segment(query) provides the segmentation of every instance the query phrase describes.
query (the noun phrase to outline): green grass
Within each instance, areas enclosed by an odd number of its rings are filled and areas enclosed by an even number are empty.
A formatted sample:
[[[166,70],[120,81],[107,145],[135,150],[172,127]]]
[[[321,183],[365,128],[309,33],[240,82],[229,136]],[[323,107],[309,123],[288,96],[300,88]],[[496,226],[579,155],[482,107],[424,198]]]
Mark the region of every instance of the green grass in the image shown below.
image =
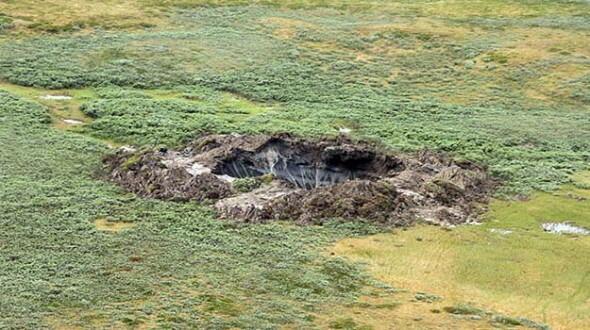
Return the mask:
[[[533,17],[553,14],[557,15],[588,14],[589,10],[582,1],[521,1],[516,3],[508,0],[471,1],[463,0],[454,0],[439,5],[425,0],[415,1],[404,0],[398,1],[379,0],[359,1],[347,1],[325,0],[318,1],[302,0],[258,0],[253,3],[297,9],[324,8],[334,8],[342,10],[369,12],[377,11],[410,13],[421,15],[433,15],[447,17],[470,17],[474,16],[481,17]],[[183,8],[191,8],[207,6],[232,5],[250,5],[254,1],[238,0],[168,0],[162,1],[144,0],[144,3],[154,6],[161,7],[177,6]]]
[[[0,222],[3,226],[0,241],[0,328],[113,328],[130,327],[185,328],[322,328],[381,329],[385,323],[402,328],[438,327],[483,329],[492,325],[463,319],[447,319],[429,311],[457,305],[496,310],[497,323],[535,320],[567,329],[587,325],[588,266],[579,260],[590,260],[587,237],[554,236],[539,231],[543,221],[571,221],[589,227],[587,205],[566,196],[568,191],[590,199],[587,169],[590,158],[590,107],[588,91],[590,7],[582,1],[413,1],[208,1],[78,1],[76,6],[65,0],[40,1],[25,0],[0,2],[0,88],[11,93],[0,91],[0,143],[5,154],[0,159]],[[138,199],[99,179],[101,158],[110,151],[105,143],[177,147],[201,131],[253,134],[283,132],[312,137],[336,136],[340,127],[352,128],[351,137],[370,140],[404,152],[426,147],[483,163],[502,183],[500,197],[518,193],[532,197],[530,202],[495,201],[482,226],[458,228],[450,231],[427,227],[337,243],[335,253],[368,262],[367,269],[375,278],[407,292],[393,293],[394,303],[373,288],[362,304],[344,304],[368,290],[360,269],[341,259],[319,255],[317,248],[343,237],[383,231],[369,224],[357,223],[300,228],[281,223],[251,226],[218,221],[208,207]],[[124,231],[105,230],[104,219],[127,224]],[[72,100],[44,100],[46,94],[71,95]],[[65,125],[60,118],[80,119],[85,125]],[[512,230],[506,236],[490,229]]]
[[[369,11],[356,15],[343,10],[339,16],[324,10],[296,10],[274,6],[191,7],[170,12],[171,29],[164,31],[127,32],[54,37],[33,37],[21,40],[10,39],[0,44],[0,77],[13,84],[48,89],[88,91],[111,90],[111,95],[91,96],[83,107],[96,118],[80,132],[119,143],[180,145],[200,130],[224,133],[237,132],[250,134],[284,132],[313,137],[336,135],[340,126],[352,126],[354,137],[378,141],[398,150],[415,150],[426,147],[483,163],[503,182],[501,194],[530,194],[534,189],[551,190],[571,181],[572,173],[584,169],[590,158],[590,124],[587,114],[585,70],[589,68],[590,44],[573,42],[583,37],[584,25],[563,26],[544,16],[527,17],[508,26],[504,19],[490,18],[483,21],[446,20],[439,18],[422,18],[415,22],[403,18],[393,23]],[[566,55],[549,51],[556,46],[571,48],[573,53]],[[549,80],[556,89],[538,88],[540,78]],[[539,37],[531,37],[525,29],[539,29]],[[530,97],[533,91],[552,102]],[[137,93],[150,95],[153,99],[137,98]]]
[[[134,324],[168,328],[186,328],[205,327],[275,328],[283,324],[308,327],[307,314],[320,309],[324,302],[352,299],[365,281],[357,268],[339,259],[323,257],[308,249],[363,227],[301,228],[279,224],[250,226],[218,221],[209,209],[191,204],[181,204],[139,199],[95,177],[101,171],[100,158],[109,151],[104,144],[85,137],[51,128],[49,111],[41,105],[0,90],[0,141],[6,153],[0,161],[0,175],[3,183],[0,192],[0,222],[4,230],[0,234],[0,278],[3,284],[0,289],[0,328],[37,328],[49,324],[60,328],[85,327],[120,327]],[[93,227],[96,219],[110,218],[135,224],[130,228],[115,233]]]
[[[568,185],[553,193],[537,193],[528,202],[504,201],[494,201],[489,212],[483,217],[484,225],[457,228],[448,231],[431,227],[419,227],[399,232],[395,235],[384,234],[362,239],[348,239],[338,243],[331,251],[366,263],[369,273],[379,280],[394,287],[425,291],[444,297],[444,301],[435,306],[456,306],[449,309],[450,313],[469,314],[475,312],[463,302],[475,302],[474,308],[489,310],[546,323],[556,328],[580,329],[589,322],[589,310],[586,302],[590,297],[590,266],[580,260],[589,260],[590,236],[558,235],[542,232],[541,223],[571,221],[580,226],[590,228],[588,202],[581,202],[568,196],[568,192],[581,197],[590,198],[590,190],[577,188],[572,185]],[[588,173],[577,176],[578,182],[588,182]],[[416,307],[413,312],[417,314],[429,314],[425,309]],[[511,231],[504,234],[501,230]]]
[[[428,1],[413,1],[403,0],[393,1],[381,0],[359,1],[346,1],[324,0],[319,1],[301,0],[258,0],[254,1],[236,0],[167,0],[163,1],[145,0],[126,2],[114,0],[79,0],[75,7],[65,0],[53,0],[40,3],[34,0],[22,0],[18,1],[3,1],[0,5],[0,33],[4,33],[25,35],[42,33],[53,34],[65,34],[88,33],[94,31],[131,31],[168,28],[172,25],[167,19],[168,15],[177,8],[190,9],[225,6],[265,5],[280,9],[310,9],[321,10],[330,9],[363,14],[378,12],[403,16],[437,17],[448,19],[499,18],[519,19],[526,18],[543,18],[550,17],[557,21],[565,21],[574,17],[582,20],[590,15],[590,11],[584,1],[522,1],[516,2],[504,0],[473,1],[461,0],[448,1],[439,4]]]

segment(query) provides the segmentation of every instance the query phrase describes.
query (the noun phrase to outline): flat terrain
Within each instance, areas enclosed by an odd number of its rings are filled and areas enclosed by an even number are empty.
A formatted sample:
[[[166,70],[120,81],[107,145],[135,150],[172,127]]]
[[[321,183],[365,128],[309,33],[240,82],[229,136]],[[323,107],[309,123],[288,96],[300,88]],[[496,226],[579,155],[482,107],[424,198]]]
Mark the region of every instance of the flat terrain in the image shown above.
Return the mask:
[[[590,175],[590,4],[586,1],[344,1],[264,1],[148,0],[126,1],[0,0],[0,192],[0,329],[168,328],[247,329],[487,329],[497,327],[584,329],[590,324],[590,236],[549,234],[542,231],[542,223],[568,221],[590,229]],[[209,205],[142,199],[102,179],[102,158],[125,144],[147,149],[177,147],[194,138],[197,130],[215,133],[270,134],[285,131],[301,137],[334,137],[344,132],[354,139],[368,140],[393,150],[411,152],[427,147],[455,158],[479,162],[502,184],[487,212],[478,219],[481,224],[448,228],[421,225],[410,228],[384,228],[364,221],[344,222],[334,219],[321,226],[297,227],[287,220],[255,225],[218,220]]]
[[[402,315],[421,316],[429,326],[434,328],[447,320],[431,313],[430,309],[470,302],[476,307],[524,316],[547,323],[557,329],[584,329],[590,322],[588,315],[590,288],[589,267],[584,261],[590,258],[588,238],[574,235],[565,237],[543,232],[541,226],[543,222],[571,220],[588,228],[588,205],[569,196],[575,194],[589,198],[589,191],[567,186],[551,194],[545,193],[535,195],[529,202],[494,202],[482,225],[464,227],[448,230],[426,226],[363,238],[353,238],[340,241],[328,250],[339,256],[345,256],[365,264],[367,269],[376,279],[393,287],[438,294],[446,299],[433,304],[408,303],[398,312]],[[398,318],[397,311],[390,314],[388,321],[401,327],[407,326],[405,317]],[[580,182],[588,182],[587,176],[579,178]],[[372,322],[365,317],[359,316],[365,322]],[[418,323],[417,329],[426,325]]]

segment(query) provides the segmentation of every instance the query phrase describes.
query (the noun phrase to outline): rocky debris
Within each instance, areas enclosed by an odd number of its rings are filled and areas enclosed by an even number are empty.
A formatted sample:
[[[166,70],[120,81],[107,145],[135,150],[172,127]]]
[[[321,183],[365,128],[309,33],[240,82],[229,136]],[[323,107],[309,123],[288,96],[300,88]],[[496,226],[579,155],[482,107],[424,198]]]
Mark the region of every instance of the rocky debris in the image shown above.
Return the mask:
[[[357,219],[361,218],[384,224],[409,225],[418,219],[434,224],[449,225],[468,222],[482,210],[496,185],[483,168],[467,161],[459,163],[425,149],[415,154],[403,154],[381,149],[370,143],[353,141],[343,136],[336,139],[309,140],[284,134],[270,136],[214,135],[204,134],[178,151],[164,149],[148,151],[122,150],[105,159],[109,179],[142,196],[177,201],[193,200],[199,202],[211,199],[222,218],[248,222],[262,222],[272,220],[291,220],[301,224],[320,224],[327,218]],[[240,193],[231,187],[235,179],[269,177],[267,184],[248,192]]]
[[[277,200],[293,193],[294,189],[279,182],[273,182],[272,184],[263,186],[250,192],[244,193],[217,201],[214,207],[227,219],[241,219],[245,220],[268,219],[272,216],[273,211],[270,207],[273,201]]]
[[[229,184],[210,173],[203,173],[199,175],[191,175],[186,168],[180,166],[184,163],[171,162],[158,152],[152,153],[148,152],[138,153],[122,149],[115,155],[104,160],[109,166],[109,176],[111,180],[120,183],[127,189],[143,197],[157,198],[165,200],[182,201],[193,200],[197,201],[222,199],[230,195],[231,191]]]
[[[586,201],[586,198],[582,197],[572,193],[573,192],[568,192],[566,195],[566,197],[574,199],[580,202],[582,202]]]
[[[292,219],[301,224],[312,223],[321,223],[322,219],[333,218],[343,218],[348,219],[363,218],[382,223],[394,222],[405,225],[411,223],[412,219],[405,217],[403,211],[415,205],[412,198],[398,192],[389,183],[378,181],[361,180],[357,179],[334,185],[320,187],[310,191],[300,190],[273,200],[266,205],[271,218],[278,219]]]

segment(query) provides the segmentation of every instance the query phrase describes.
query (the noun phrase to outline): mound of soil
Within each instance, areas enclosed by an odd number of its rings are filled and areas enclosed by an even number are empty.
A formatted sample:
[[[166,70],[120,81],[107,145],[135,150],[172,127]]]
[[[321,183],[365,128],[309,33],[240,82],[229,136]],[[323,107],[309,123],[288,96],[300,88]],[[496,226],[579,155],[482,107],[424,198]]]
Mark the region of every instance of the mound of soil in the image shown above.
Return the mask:
[[[127,148],[105,159],[109,179],[142,196],[177,201],[215,201],[215,207],[223,218],[249,222],[261,222],[271,220],[293,220],[300,224],[319,224],[327,218],[357,219],[361,218],[385,224],[409,225],[419,219],[438,224],[456,224],[466,222],[482,211],[496,185],[483,168],[471,162],[459,163],[425,149],[415,154],[402,154],[380,149],[373,144],[365,142],[356,142],[344,137],[334,139],[312,140],[294,137],[284,134],[269,136],[245,136],[233,135],[203,135],[180,150],[135,151]],[[238,193],[231,187],[245,178],[254,178],[261,186],[249,192]]]

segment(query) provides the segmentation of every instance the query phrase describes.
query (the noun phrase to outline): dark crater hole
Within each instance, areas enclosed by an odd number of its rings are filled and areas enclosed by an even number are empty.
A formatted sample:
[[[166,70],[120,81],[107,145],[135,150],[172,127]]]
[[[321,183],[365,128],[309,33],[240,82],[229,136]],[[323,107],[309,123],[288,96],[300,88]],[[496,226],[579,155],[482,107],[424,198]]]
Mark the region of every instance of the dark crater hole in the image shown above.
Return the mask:
[[[365,150],[347,149],[340,146],[330,147],[320,147],[306,145],[294,146],[288,144],[281,140],[272,140],[253,152],[237,149],[219,163],[212,173],[232,176],[238,178],[255,177],[270,174],[280,180],[291,183],[299,188],[309,190],[323,186],[333,185],[354,179],[369,179],[375,176],[370,172],[377,157],[374,152]]]

